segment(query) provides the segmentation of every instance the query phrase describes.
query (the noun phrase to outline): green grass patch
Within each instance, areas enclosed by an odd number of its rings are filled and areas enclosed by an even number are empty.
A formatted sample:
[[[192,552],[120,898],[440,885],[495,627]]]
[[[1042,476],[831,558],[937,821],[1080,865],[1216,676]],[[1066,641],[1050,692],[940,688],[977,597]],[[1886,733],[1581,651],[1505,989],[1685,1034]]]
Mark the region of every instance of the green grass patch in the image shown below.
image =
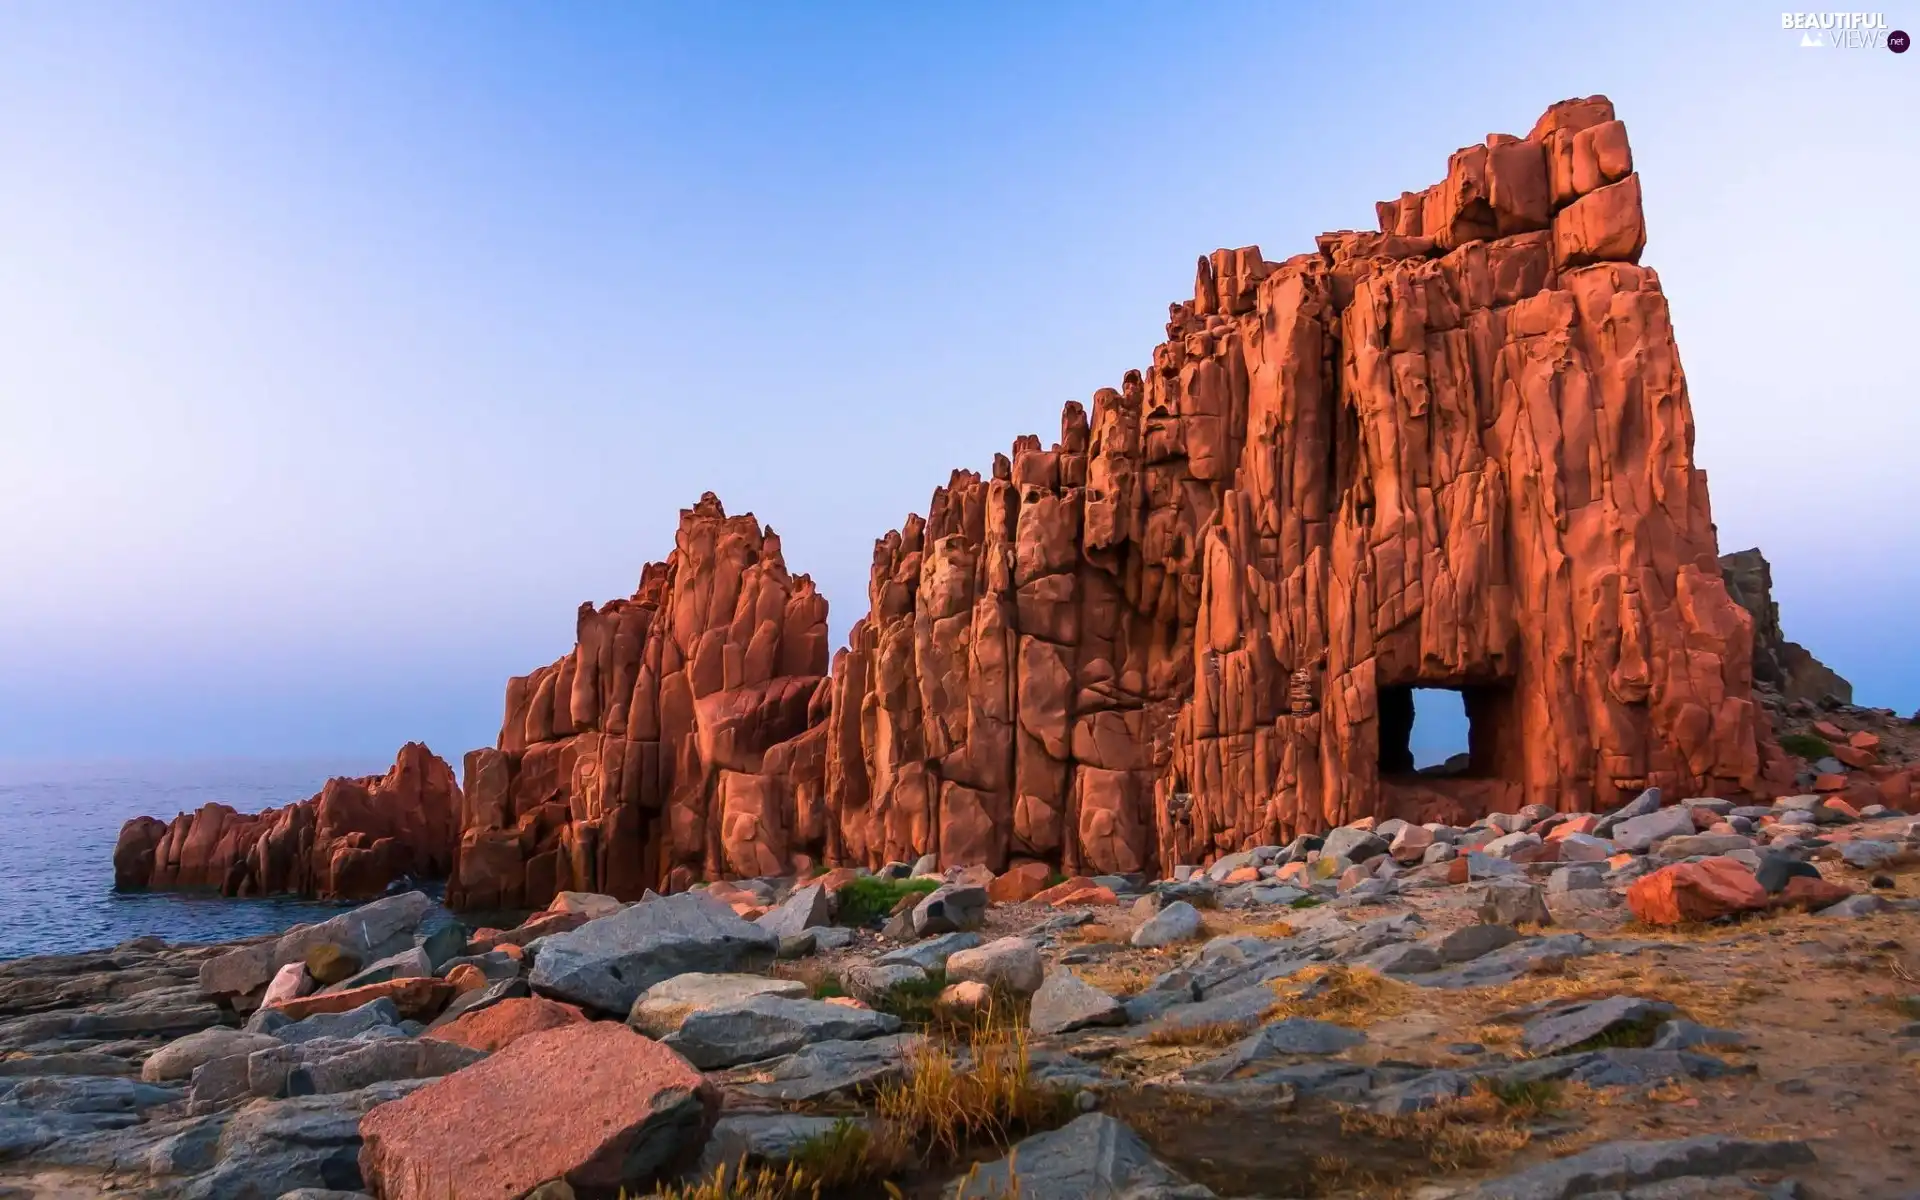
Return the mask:
[[[1297,898],[1289,904],[1289,908],[1302,910],[1319,906],[1325,902],[1321,897],[1309,895]]]
[[[1782,749],[1791,754],[1811,762],[1831,754],[1831,745],[1824,739],[1811,733],[1791,733],[1780,736],[1777,740]]]
[[[812,988],[811,995],[814,1000],[824,1000],[848,995],[838,974],[829,972],[822,975]]]
[[[1558,1106],[1564,1090],[1561,1083],[1555,1080],[1505,1081],[1493,1079],[1483,1081],[1485,1089],[1506,1108],[1532,1114],[1539,1114],[1554,1111]]]
[[[847,926],[865,926],[887,917],[906,895],[930,893],[942,884],[940,880],[928,878],[891,880],[868,876],[851,880],[836,892],[838,907],[837,922]]]
[[[938,1021],[937,1000],[947,984],[944,970],[928,971],[924,978],[902,982],[889,989],[873,1006],[878,1011],[889,1013],[899,1018],[906,1027],[924,1028]]]

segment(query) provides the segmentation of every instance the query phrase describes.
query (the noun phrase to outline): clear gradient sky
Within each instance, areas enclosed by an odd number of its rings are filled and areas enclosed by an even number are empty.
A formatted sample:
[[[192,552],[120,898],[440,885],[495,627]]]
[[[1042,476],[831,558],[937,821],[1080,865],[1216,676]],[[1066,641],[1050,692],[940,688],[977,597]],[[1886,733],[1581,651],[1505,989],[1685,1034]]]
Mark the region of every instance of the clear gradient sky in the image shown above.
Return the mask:
[[[668,551],[677,511],[707,490],[771,523],[832,602],[836,638],[863,609],[870,546],[960,465],[982,468],[1020,432],[1056,433],[1058,409],[1144,363],[1200,252],[1253,242],[1284,258],[1326,229],[1372,227],[1372,202],[1439,179],[1448,153],[1493,131],[1524,132],[1549,101],[1604,91],[1626,119],[1645,186],[1649,249],[1670,297],[1724,549],[1765,548],[1788,632],[1853,680],[1862,703],[1920,707],[1917,345],[1920,341],[1920,54],[1802,49],[1767,5],[1201,5],[201,4],[14,0],[0,7],[0,758],[386,754],[415,737],[451,758],[496,736],[504,681],[568,649],[576,604],[630,593],[642,563]],[[1888,19],[1920,32],[1920,6]]]

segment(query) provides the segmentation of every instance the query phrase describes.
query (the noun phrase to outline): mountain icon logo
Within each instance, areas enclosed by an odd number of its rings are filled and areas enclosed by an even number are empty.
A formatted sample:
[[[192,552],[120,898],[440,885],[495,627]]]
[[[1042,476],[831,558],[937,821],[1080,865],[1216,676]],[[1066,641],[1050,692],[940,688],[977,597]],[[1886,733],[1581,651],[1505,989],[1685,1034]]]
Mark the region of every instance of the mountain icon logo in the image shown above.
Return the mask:
[[[1820,48],[1823,44],[1818,34],[1811,31],[1804,33],[1800,45],[1803,48]]]

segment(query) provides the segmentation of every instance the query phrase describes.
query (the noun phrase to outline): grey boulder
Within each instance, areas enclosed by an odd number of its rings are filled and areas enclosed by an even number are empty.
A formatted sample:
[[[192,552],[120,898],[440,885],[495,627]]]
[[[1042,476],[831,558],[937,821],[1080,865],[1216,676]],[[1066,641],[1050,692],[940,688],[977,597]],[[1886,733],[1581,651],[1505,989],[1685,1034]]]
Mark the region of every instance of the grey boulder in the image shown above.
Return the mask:
[[[1034,1032],[1044,1035],[1064,1033],[1092,1027],[1125,1025],[1128,1021],[1128,1011],[1120,1000],[1085,982],[1070,970],[1056,969],[1047,974],[1031,1001],[1029,1024]]]
[[[1130,940],[1134,947],[1155,948],[1197,939],[1202,933],[1202,919],[1199,911],[1186,901],[1175,901],[1166,905],[1134,931]]]
[[[643,901],[612,915],[593,920],[573,930],[541,939],[529,983],[538,993],[624,1018],[641,994],[655,984],[687,972],[761,971],[772,964],[780,940],[776,934],[742,919],[728,907],[700,893],[691,892]]]
[[[1456,1200],[1570,1200],[1595,1194],[1616,1194],[1633,1187],[1689,1177],[1727,1175],[1738,1172],[1787,1168],[1814,1163],[1815,1157],[1807,1143],[1798,1140],[1758,1141],[1713,1135],[1668,1141],[1628,1141],[1608,1143],[1495,1180],[1461,1193]]]
[[[778,937],[796,937],[810,929],[831,924],[830,900],[822,884],[813,884],[797,888],[778,906],[759,917],[755,924],[774,933]]]
[[[1085,1114],[1057,1130],[1029,1137],[1016,1144],[1005,1159],[982,1165],[948,1189],[950,1200],[983,1200],[1017,1194],[1024,1200],[1085,1200],[1091,1196],[1119,1200],[1206,1200],[1216,1193],[1186,1180],[1156,1159],[1144,1142],[1124,1123],[1098,1112]]]
[[[198,978],[202,992],[214,995],[245,995],[264,987],[283,964],[303,960],[310,949],[328,943],[336,944],[363,962],[373,962],[413,946],[414,933],[424,922],[444,911],[428,896],[418,891],[384,898],[317,924],[297,927],[274,940],[244,947],[202,962]]]
[[[891,1014],[808,999],[762,996],[733,1005],[699,1010],[686,1016],[677,1028],[661,1040],[700,1070],[713,1070],[789,1054],[817,1041],[857,1041],[899,1032],[901,1021]]]
[[[1653,1029],[1674,1015],[1676,1010],[1670,1004],[1627,996],[1615,996],[1591,1002],[1559,1008],[1529,1021],[1522,1031],[1522,1045],[1527,1052],[1536,1056],[1556,1054],[1598,1039],[1644,1034],[1640,1040],[1643,1045],[1652,1040]]]

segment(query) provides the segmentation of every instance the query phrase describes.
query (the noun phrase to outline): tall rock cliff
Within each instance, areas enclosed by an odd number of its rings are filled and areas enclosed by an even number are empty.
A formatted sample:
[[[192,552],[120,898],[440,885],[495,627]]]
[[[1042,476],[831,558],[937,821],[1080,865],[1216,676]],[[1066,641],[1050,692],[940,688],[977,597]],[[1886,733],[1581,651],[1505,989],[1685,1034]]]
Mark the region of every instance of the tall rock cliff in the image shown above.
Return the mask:
[[[695,879],[778,874],[805,865],[825,844],[824,770],[828,682],[827,605],[807,576],[788,574],[777,535],[748,514],[730,517],[711,493],[682,514],[674,548],[665,562],[649,564],[633,597],[579,610],[577,643],[570,655],[508,684],[499,745],[468,754],[460,852],[448,902],[466,908],[542,907],[560,890],[595,891],[633,900],[650,887],[680,888]]]
[[[867,607],[827,677],[825,603],[805,576],[789,576],[774,535],[708,497],[683,514],[674,551],[626,601],[582,609],[574,652],[509,686],[499,746],[470,754],[454,904],[540,905],[562,887],[632,896],[651,886],[937,855],[945,867],[1037,859],[1073,872],[1159,871],[1371,815],[1458,821],[1536,801],[1563,810],[1609,808],[1651,784],[1681,795],[1746,796],[1770,789],[1784,763],[1753,700],[1753,621],[1723,585],[1688,397],[1658,277],[1638,262],[1645,239],[1639,177],[1610,102],[1597,97],[1555,104],[1524,138],[1496,134],[1451,156],[1442,181],[1378,205],[1379,231],[1325,233],[1313,251],[1274,263],[1249,246],[1200,259],[1193,298],[1175,304],[1150,368],[1063,410],[1058,442],[1021,436],[986,476],[957,470],[927,508],[875,543]],[[1471,727],[1463,766],[1418,773],[1408,746],[1421,688],[1460,692]]]
[[[1682,794],[1749,795],[1777,754],[1752,701],[1752,622],[1723,586],[1685,382],[1657,275],[1638,264],[1645,237],[1639,176],[1610,102],[1600,97],[1555,104],[1524,138],[1500,135],[1454,153],[1441,182],[1378,205],[1379,232],[1323,234],[1316,251],[1273,263],[1249,247],[1201,259],[1192,300],[1175,304],[1151,368],[1064,410],[1058,442],[1021,437],[986,477],[960,470],[919,515],[877,542],[866,613],[835,663],[827,748],[828,857],[871,865],[933,852],[947,865],[1040,858],[1072,871],[1153,871],[1371,815],[1464,817],[1538,801],[1563,810],[1609,807],[1651,784]],[[1418,688],[1461,691],[1471,724],[1469,766],[1455,775],[1415,774],[1407,743]]]
[[[214,802],[165,822],[146,816],[125,823],[113,854],[117,890],[216,890],[228,896],[300,895],[313,898],[350,900],[378,897],[388,884],[403,877],[442,878],[452,869],[461,796],[450,766],[420,743],[404,745],[386,776],[330,779],[316,796],[298,803],[248,814]]]

